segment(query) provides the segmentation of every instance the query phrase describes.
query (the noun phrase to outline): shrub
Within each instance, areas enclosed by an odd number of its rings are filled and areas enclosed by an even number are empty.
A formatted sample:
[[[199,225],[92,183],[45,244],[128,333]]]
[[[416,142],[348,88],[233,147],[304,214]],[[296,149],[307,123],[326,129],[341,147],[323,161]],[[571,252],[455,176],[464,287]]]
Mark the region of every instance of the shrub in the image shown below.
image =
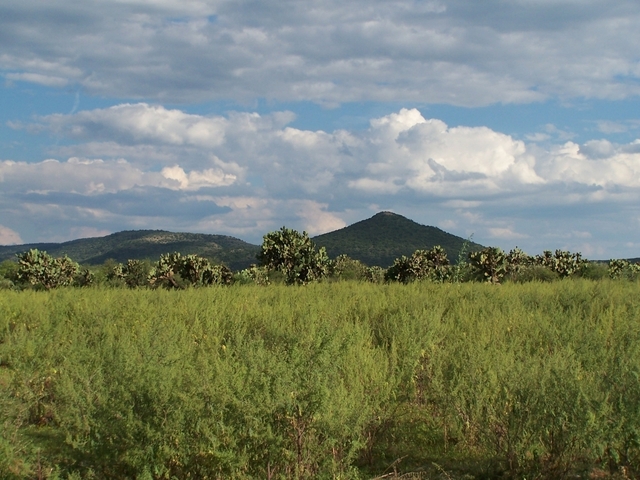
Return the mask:
[[[585,264],[584,266],[578,274],[582,278],[593,280],[601,280],[609,276],[609,270],[607,265],[602,263],[592,261]]]
[[[406,283],[416,280],[420,280],[427,279],[437,283],[442,283],[451,277],[451,267],[445,251],[441,246],[435,246],[429,250],[417,250],[409,257],[403,256],[395,260],[393,265],[385,272],[385,280]]]
[[[560,278],[558,274],[546,267],[539,265],[532,265],[519,271],[519,273],[510,277],[511,280],[517,283],[536,282],[550,282],[558,280]]]
[[[19,265],[16,275],[16,279],[20,282],[34,286],[43,288],[48,290],[54,288],[71,285],[79,270],[78,264],[74,262],[66,255],[55,259],[45,252],[41,252],[36,249],[32,249],[17,256]]]
[[[469,262],[473,271],[477,277],[488,283],[495,284],[500,284],[508,269],[508,262],[507,258],[501,249],[496,247],[488,247],[479,251],[469,253]]]
[[[207,259],[193,254],[184,256],[177,252],[170,254],[163,254],[157,263],[152,267],[148,277],[149,285],[154,288],[161,287],[169,289],[183,289],[190,286],[197,287],[211,285],[228,285],[232,283],[233,279],[233,274],[229,268],[223,265],[211,265]]]
[[[269,273],[265,267],[259,267],[255,265],[251,265],[249,268],[239,271],[234,277],[234,282],[242,284],[254,284],[262,286],[270,285]]]
[[[577,274],[584,268],[587,262],[580,253],[572,253],[568,251],[557,250],[552,255],[552,252],[547,250],[541,255],[537,255],[534,260],[535,264],[543,266],[556,273],[562,278],[563,278]]]
[[[344,254],[337,257],[330,264],[330,275],[341,280],[362,280],[366,279],[368,267],[358,260],[355,260]]]
[[[609,265],[608,271],[610,278],[615,279],[622,278],[630,280],[636,280],[640,274],[640,263],[631,263],[626,260],[612,259],[614,260],[610,260]]]
[[[297,284],[304,284],[318,280],[325,276],[329,271],[330,262],[324,247],[317,250],[315,245],[306,232],[301,233],[283,226],[279,231],[269,233],[263,237],[263,242],[258,258],[260,265],[272,270],[281,271],[285,277],[285,281],[288,285]]]
[[[14,282],[17,280],[17,274],[19,267],[18,262],[10,260],[6,260],[0,263],[0,277]]]

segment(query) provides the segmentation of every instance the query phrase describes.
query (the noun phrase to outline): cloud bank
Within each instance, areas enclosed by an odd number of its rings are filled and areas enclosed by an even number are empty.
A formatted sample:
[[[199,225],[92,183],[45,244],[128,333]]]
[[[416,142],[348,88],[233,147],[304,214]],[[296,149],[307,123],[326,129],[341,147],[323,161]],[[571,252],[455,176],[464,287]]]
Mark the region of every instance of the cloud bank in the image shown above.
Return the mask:
[[[258,98],[283,101],[311,101],[328,105],[366,100],[434,103],[473,106],[497,103],[524,103],[551,98],[586,98],[619,99],[640,94],[638,57],[640,4],[631,1],[561,0],[538,2],[403,0],[392,2],[373,0],[306,2],[287,0],[257,3],[244,0],[195,0],[185,1],[151,0],[69,2],[65,1],[7,0],[0,5],[0,69],[7,82],[27,82],[54,87],[79,86],[89,94],[167,102],[197,102],[220,99],[250,102]],[[197,143],[199,131],[193,131],[191,140]]]
[[[191,115],[180,110],[140,103],[61,115],[42,116],[29,125],[13,126],[31,131],[51,132],[76,142],[51,149],[51,159],[36,163],[0,161],[0,210],[3,220],[3,241],[51,239],[63,224],[69,236],[83,228],[104,231],[126,228],[161,228],[231,234],[259,244],[262,235],[284,225],[318,234],[342,227],[388,208],[422,223],[436,225],[462,236],[474,235],[476,242],[511,248],[517,244],[535,254],[545,248],[569,248],[593,255],[631,256],[634,245],[624,245],[618,238],[631,238],[640,224],[640,140],[621,145],[598,139],[581,144],[570,141],[545,147],[523,141],[485,127],[450,126],[440,120],[425,118],[417,109],[405,109],[371,120],[368,130],[309,131],[290,127],[295,116],[288,111],[269,114],[235,113],[222,116]]]

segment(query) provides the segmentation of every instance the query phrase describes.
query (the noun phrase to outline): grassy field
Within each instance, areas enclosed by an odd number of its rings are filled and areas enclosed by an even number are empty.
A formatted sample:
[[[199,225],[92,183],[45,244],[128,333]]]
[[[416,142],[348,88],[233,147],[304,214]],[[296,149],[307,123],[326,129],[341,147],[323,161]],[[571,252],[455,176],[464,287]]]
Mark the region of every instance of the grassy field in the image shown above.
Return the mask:
[[[640,291],[637,282],[567,280],[543,284],[437,284],[426,283],[377,285],[352,282],[323,283],[299,287],[241,285],[179,291],[105,289],[64,289],[48,292],[0,291],[0,478],[136,478],[140,479],[271,478],[372,478],[401,472],[422,472],[423,478],[634,478],[640,474]]]

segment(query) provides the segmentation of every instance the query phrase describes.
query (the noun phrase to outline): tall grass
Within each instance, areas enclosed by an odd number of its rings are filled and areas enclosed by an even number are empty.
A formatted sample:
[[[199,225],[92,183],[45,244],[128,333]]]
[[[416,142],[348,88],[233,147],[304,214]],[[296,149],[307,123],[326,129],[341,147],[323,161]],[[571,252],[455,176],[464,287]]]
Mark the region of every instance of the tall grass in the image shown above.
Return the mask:
[[[640,302],[636,283],[572,280],[546,284],[445,284],[375,285],[350,282],[310,285],[302,288],[241,286],[173,291],[91,289],[44,292],[2,292],[0,307],[0,478],[364,478],[382,473],[393,461],[398,469],[429,469],[436,463],[453,475],[557,478],[568,474],[587,475],[596,468],[611,473],[638,474],[640,426]]]

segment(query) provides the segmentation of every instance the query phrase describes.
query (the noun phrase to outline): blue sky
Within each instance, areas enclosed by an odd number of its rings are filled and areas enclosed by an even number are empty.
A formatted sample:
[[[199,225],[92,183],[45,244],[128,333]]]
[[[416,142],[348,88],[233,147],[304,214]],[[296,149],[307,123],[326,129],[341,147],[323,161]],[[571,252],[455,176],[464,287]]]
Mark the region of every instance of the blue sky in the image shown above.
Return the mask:
[[[232,235],[254,243],[282,224],[318,235],[369,217],[381,210],[390,210],[422,223],[507,250],[519,246],[532,255],[547,249],[565,248],[598,259],[640,256],[640,31],[640,4],[627,0],[484,0],[312,1],[176,0],[62,1],[8,0],[0,7],[0,244],[60,241],[133,229],[162,229]]]

